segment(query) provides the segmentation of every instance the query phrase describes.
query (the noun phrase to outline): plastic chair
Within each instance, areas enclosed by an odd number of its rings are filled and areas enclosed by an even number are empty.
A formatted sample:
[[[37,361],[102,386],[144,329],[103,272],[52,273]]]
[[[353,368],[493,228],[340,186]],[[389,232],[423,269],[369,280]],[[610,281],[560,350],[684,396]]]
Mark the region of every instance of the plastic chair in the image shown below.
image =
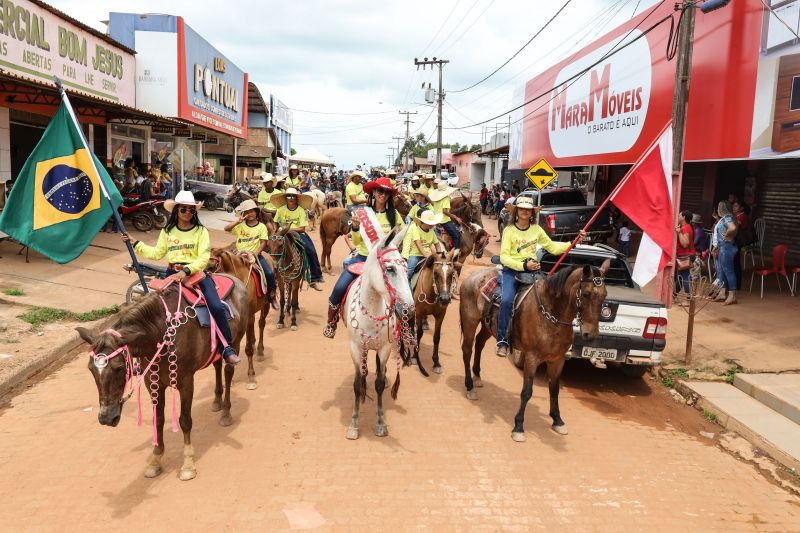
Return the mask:
[[[763,253],[763,247],[766,228],[766,223],[763,218],[759,218],[754,221],[754,227],[756,240],[752,243],[741,248],[742,262],[742,267],[746,267],[746,259],[748,254],[750,255],[753,268],[755,268],[754,254],[757,248],[759,253],[761,266],[764,266]]]
[[[761,298],[763,299],[764,278],[768,275],[774,273],[778,280],[778,285],[779,291],[782,291],[780,284],[780,275],[784,276],[791,293],[793,296],[794,292],[792,284],[789,280],[785,265],[785,257],[789,247],[787,244],[778,244],[773,249],[773,264],[769,267],[757,267],[753,269],[751,276],[750,292],[752,292],[752,288],[754,277],[757,274],[761,279]]]
[[[797,287],[796,282],[797,274],[800,273],[800,266],[795,266],[789,271],[794,275],[792,276],[791,289],[793,295],[797,295]]]

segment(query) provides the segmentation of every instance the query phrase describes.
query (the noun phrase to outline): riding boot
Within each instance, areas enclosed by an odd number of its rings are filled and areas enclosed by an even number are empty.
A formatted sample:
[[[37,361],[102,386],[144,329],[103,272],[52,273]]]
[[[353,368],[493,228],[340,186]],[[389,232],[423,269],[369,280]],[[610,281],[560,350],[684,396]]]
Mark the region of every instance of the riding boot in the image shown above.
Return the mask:
[[[268,292],[267,296],[271,306],[273,310],[279,310],[279,305],[277,297],[277,290],[273,288],[274,289],[269,289]]]
[[[336,333],[337,325],[339,319],[339,315],[340,305],[334,305],[329,303],[328,314],[328,320],[326,325],[323,331],[323,335],[327,338],[334,338]]]

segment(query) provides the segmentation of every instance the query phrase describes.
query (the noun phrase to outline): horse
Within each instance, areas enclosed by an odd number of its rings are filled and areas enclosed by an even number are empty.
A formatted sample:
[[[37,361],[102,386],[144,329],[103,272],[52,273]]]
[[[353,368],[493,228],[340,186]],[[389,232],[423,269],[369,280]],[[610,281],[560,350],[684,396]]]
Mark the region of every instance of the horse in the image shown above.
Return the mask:
[[[413,289],[415,308],[415,325],[420,326],[427,316],[433,315],[435,323],[433,337],[433,371],[438,374],[442,373],[438,352],[442,324],[452,297],[455,291],[460,266],[458,263],[459,251],[451,251],[442,256],[430,255],[423,264],[419,272],[416,285]],[[416,327],[417,341],[414,353],[414,358],[419,366],[420,372],[427,378],[428,374],[419,358],[419,350],[423,331],[423,327]]]
[[[337,190],[333,190],[327,193],[325,202],[328,209],[339,207],[343,207],[342,192]]]
[[[98,420],[100,424],[115,427],[119,423],[123,405],[133,392],[133,380],[148,381],[146,386],[153,404],[154,426],[153,450],[144,475],[148,478],[156,477],[162,472],[161,461],[164,451],[163,429],[165,418],[166,388],[173,388],[173,402],[175,390],[179,391],[181,407],[179,421],[184,437],[184,456],[179,478],[184,481],[195,478],[194,452],[191,441],[194,374],[210,362],[211,329],[200,327],[197,321],[189,318],[185,313],[190,307],[179,308],[179,292],[174,284],[161,293],[152,292],[128,308],[123,308],[112,327],[96,335],[82,327],[75,328],[82,339],[93,348],[87,365],[94,378],[99,394],[99,408]],[[246,318],[250,312],[246,288],[238,279],[232,278],[234,284],[230,299],[234,317],[229,323],[233,337],[233,345],[237,352],[245,330]],[[216,379],[215,394],[212,411],[223,411],[218,424],[226,426],[232,425],[230,391],[235,367],[226,364],[224,395],[222,381],[222,359],[214,361]],[[177,431],[174,418],[175,407],[173,403],[173,431]],[[127,395],[125,391],[129,379],[132,385]]]
[[[573,341],[573,321],[577,319],[583,340],[592,340],[598,337],[600,312],[607,293],[604,279],[611,263],[607,259],[600,268],[587,265],[563,269],[548,278],[538,280],[517,300],[512,330],[510,336],[512,348],[521,351],[523,359],[523,385],[519,410],[516,415],[512,438],[516,442],[526,441],[523,427],[525,407],[532,395],[534,375],[540,363],[546,363],[549,384],[550,408],[549,414],[552,419],[552,430],[561,435],[567,435],[567,428],[561,416],[558,401],[560,378],[567,352]],[[473,272],[460,286],[460,323],[462,331],[462,352],[465,371],[465,382],[468,400],[478,400],[472,386],[483,387],[480,375],[480,362],[481,352],[488,338],[494,334],[484,319],[487,303],[481,293],[481,289],[497,272],[492,268]],[[469,364],[474,341],[475,361],[471,373]],[[496,330],[496,318],[491,321]]]
[[[246,390],[253,390],[257,389],[253,359],[255,340],[255,330],[256,314],[260,312],[260,316],[258,321],[259,335],[257,350],[257,360],[264,361],[264,332],[266,321],[270,308],[270,303],[266,294],[259,296],[252,274],[255,263],[252,263],[246,255],[238,254],[231,250],[222,248],[212,248],[210,264],[214,264],[214,271],[232,275],[244,283],[247,292],[249,308],[249,316],[246,329],[245,351],[248,359],[248,368]],[[275,271],[275,266],[273,260],[269,257],[265,258]]]
[[[340,236],[347,235],[351,232],[350,222],[351,217],[345,208],[336,207],[327,210],[320,220],[320,229],[319,233],[322,246],[322,251],[320,259],[321,269],[326,272],[331,273],[332,269],[331,258],[332,246]]]
[[[470,223],[467,227],[462,227],[462,234],[460,246],[460,252],[459,257],[467,258],[471,253],[477,259],[481,258],[490,240],[490,236],[487,231],[480,226],[474,223]]]
[[[321,218],[324,214],[326,210],[326,203],[325,205],[326,196],[323,191],[315,187],[311,187],[307,194],[313,198],[313,203],[308,212],[314,216],[309,216],[309,231],[312,231],[316,229],[317,220],[321,220]]]
[[[351,423],[346,432],[347,439],[354,440],[359,437],[360,407],[366,398],[368,365],[367,360],[368,352],[373,349],[376,353],[376,374],[375,389],[377,396],[377,420],[374,435],[381,437],[388,435],[388,428],[385,421],[382,395],[387,383],[386,372],[388,359],[392,351],[393,344],[401,341],[412,350],[416,340],[413,334],[414,301],[408,282],[405,263],[398,249],[407,228],[400,232],[395,228],[372,247],[363,268],[363,273],[350,287],[342,307],[350,341],[350,351],[355,370],[354,385],[354,405]],[[398,376],[391,390],[391,397],[396,400],[400,382],[400,361],[398,358]],[[400,358],[399,347],[395,347]]]
[[[307,279],[308,267],[302,246],[299,242],[300,236],[295,232],[290,230],[290,225],[287,224],[278,229],[276,224],[271,222],[267,225],[270,237],[267,247],[268,252],[275,264],[275,271],[280,297],[280,311],[277,329],[283,329],[285,325],[284,319],[286,313],[291,313],[291,319],[290,330],[297,331],[296,313],[299,308],[299,291],[303,281]]]
[[[473,223],[483,227],[480,208],[472,203],[471,197],[460,191],[458,195],[451,198],[451,203],[450,212],[454,214],[463,220],[468,223]]]
[[[412,206],[411,202],[402,194],[396,194],[393,198],[393,204],[395,209],[401,216],[405,221],[405,219],[410,211]]]

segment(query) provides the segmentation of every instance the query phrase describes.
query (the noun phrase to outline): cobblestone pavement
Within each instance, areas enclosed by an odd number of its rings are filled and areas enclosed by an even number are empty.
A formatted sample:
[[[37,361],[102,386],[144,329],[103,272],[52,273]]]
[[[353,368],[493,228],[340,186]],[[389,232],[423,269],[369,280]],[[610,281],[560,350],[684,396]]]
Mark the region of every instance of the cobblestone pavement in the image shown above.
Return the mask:
[[[362,436],[357,442],[344,439],[352,407],[352,368],[345,329],[333,341],[322,338],[324,303],[333,281],[329,276],[325,292],[303,291],[298,331],[275,330],[275,316],[269,317],[267,360],[257,365],[259,389],[245,391],[242,366],[237,369],[233,395],[234,425],[223,429],[211,411],[213,372],[203,371],[196,382],[193,438],[198,477],[183,483],[177,477],[182,455],[181,434],[167,433],[163,475],[153,480],[142,476],[150,448],[149,416],[145,407],[144,427],[136,427],[135,402],[126,405],[119,428],[102,427],[97,422],[97,394],[83,353],[17,396],[5,400],[0,411],[0,514],[5,531],[132,531],[136,530],[203,531],[276,531],[317,527],[322,531],[527,531],[536,529],[566,531],[800,531],[800,499],[770,483],[751,466],[728,455],[698,431],[719,431],[689,407],[676,405],[651,379],[628,380],[612,370],[602,371],[579,364],[567,364],[560,406],[571,433],[561,437],[550,430],[545,386],[538,382],[526,416],[527,443],[515,443],[509,438],[522,380],[511,364],[486,352],[478,402],[465,399],[456,306],[448,314],[442,341],[443,374],[424,379],[414,367],[403,369],[399,399],[387,401],[388,438],[374,437],[374,389],[362,410]],[[422,354],[430,366],[430,335],[425,335]]]

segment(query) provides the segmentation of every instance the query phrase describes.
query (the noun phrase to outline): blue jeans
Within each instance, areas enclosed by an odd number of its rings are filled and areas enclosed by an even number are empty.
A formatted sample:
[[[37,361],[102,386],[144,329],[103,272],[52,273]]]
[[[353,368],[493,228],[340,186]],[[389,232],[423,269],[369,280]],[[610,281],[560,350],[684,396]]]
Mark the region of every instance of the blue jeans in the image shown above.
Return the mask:
[[[630,255],[630,241],[620,241],[619,243],[620,251],[622,254],[626,256],[626,257]]]
[[[267,282],[268,288],[270,290],[275,290],[277,287],[276,278],[274,272],[267,261],[266,258],[259,254],[257,257],[259,263],[264,271]]]
[[[356,276],[347,270],[348,265],[356,263],[362,263],[366,261],[367,257],[362,255],[357,255],[354,257],[349,257],[343,261],[343,271],[342,273],[336,282],[329,298],[329,303],[335,306],[340,305],[345,296],[347,290],[352,281],[356,279]]]
[[[419,262],[426,258],[423,256],[409,256],[407,261],[408,271],[408,276],[409,282],[413,276],[415,268]]]
[[[299,233],[303,245],[305,249],[306,256],[308,260],[310,273],[310,282],[316,282],[321,281],[323,278],[318,256],[313,243],[310,238],[306,233]]]
[[[453,249],[460,249],[461,234],[458,227],[454,221],[450,221],[440,225],[448,235],[449,235],[452,241],[453,245]]]
[[[675,293],[679,294],[682,290],[688,294],[691,294],[691,285],[690,276],[691,268],[684,270],[677,270],[677,264],[675,270],[676,277],[675,282]],[[696,258],[693,254],[690,258],[690,264],[693,266]]]
[[[487,208],[488,200],[484,198],[485,199],[480,199],[481,211],[482,214],[487,214]]]
[[[232,334],[228,322],[227,313],[217,293],[216,288],[211,277],[207,274],[205,278],[197,284],[203,295],[209,311],[221,333],[229,345],[232,344]],[[175,270],[167,269],[165,276],[167,277],[176,273]]]
[[[723,283],[723,287],[729,290],[737,290],[737,281],[734,263],[738,250],[737,246],[733,243],[724,240],[719,246],[718,265],[718,278]]]
[[[499,345],[503,344],[508,347],[507,339],[509,322],[511,315],[517,290],[516,271],[505,266],[504,265],[501,274],[501,301],[498,322],[498,328],[496,335]]]

